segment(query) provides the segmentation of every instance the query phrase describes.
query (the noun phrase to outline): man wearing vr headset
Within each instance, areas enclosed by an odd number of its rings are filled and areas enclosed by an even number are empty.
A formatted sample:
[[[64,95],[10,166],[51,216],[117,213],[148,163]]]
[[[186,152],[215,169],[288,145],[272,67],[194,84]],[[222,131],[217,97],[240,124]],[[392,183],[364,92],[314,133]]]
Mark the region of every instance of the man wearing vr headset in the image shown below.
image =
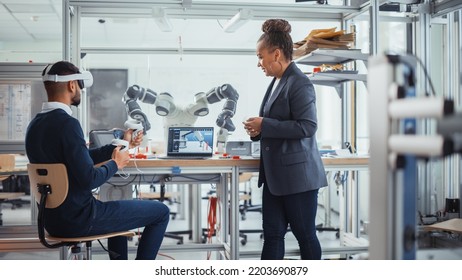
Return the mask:
[[[92,191],[110,179],[118,170],[126,166],[129,161],[129,151],[122,151],[120,146],[107,145],[99,148],[89,150],[86,145],[84,135],[79,121],[71,116],[72,112],[70,105],[79,106],[81,98],[81,89],[92,86],[93,78],[90,72],[84,71],[80,72],[76,66],[66,61],[60,61],[45,68],[42,74],[42,79],[47,92],[48,102],[43,103],[42,110],[31,122],[27,130],[25,142],[28,159],[32,163],[64,163],[67,169],[69,180],[69,192],[65,202],[58,208],[45,210],[45,228],[51,235],[61,237],[75,237],[102,234],[144,227],[143,233],[138,246],[136,259],[155,259],[163,239],[169,219],[169,208],[161,202],[144,200],[126,200],[102,202],[94,198]],[[108,240],[108,250],[111,259],[128,259],[127,237],[115,237]],[[142,142],[143,133],[132,139],[133,130],[129,129],[124,133],[124,139],[128,141],[131,149]],[[94,167],[97,163],[103,163],[98,167]]]

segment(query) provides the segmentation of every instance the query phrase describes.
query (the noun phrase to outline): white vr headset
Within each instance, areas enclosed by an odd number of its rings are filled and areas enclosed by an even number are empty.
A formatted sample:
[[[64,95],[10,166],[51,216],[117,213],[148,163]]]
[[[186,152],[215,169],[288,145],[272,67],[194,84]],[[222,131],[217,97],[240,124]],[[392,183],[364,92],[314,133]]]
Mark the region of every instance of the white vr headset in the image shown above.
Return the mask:
[[[81,89],[91,87],[93,83],[93,77],[90,71],[82,71],[82,73],[80,73],[65,75],[48,74],[49,70],[50,69],[46,69],[45,71],[45,75],[42,76],[42,80],[44,81],[61,82],[66,82],[76,80],[78,81],[79,86]],[[51,68],[51,66],[48,67]]]

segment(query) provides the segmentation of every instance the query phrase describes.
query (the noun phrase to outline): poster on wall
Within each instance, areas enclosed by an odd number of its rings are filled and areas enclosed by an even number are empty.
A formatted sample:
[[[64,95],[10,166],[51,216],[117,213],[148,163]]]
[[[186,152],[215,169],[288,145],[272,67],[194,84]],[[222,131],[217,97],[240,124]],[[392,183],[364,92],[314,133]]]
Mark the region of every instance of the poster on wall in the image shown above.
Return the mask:
[[[24,140],[27,127],[31,119],[31,86],[30,82],[0,82],[0,140]]]

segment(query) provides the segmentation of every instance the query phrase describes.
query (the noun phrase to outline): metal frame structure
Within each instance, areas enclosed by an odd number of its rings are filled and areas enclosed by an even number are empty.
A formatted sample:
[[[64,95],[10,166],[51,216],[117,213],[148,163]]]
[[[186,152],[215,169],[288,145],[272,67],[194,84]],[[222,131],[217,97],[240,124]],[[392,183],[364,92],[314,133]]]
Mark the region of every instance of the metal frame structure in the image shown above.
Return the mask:
[[[408,48],[418,55],[426,68],[431,67],[431,51],[428,47],[431,40],[430,25],[441,16],[448,15],[446,22],[448,33],[446,44],[451,46],[447,59],[447,72],[460,73],[462,62],[462,3],[458,0],[424,0],[415,16],[395,18],[386,16],[379,10],[380,5],[389,1],[377,0],[361,1],[365,3],[345,6],[278,4],[265,4],[182,0],[172,1],[150,0],[125,1],[121,0],[63,0],[63,59],[71,61],[79,66],[81,53],[159,53],[174,54],[178,53],[178,49],[167,49],[91,48],[81,49],[80,40],[80,18],[85,17],[152,17],[152,6],[163,7],[170,18],[212,19],[229,19],[241,8],[252,9],[254,19],[262,20],[283,15],[286,19],[294,21],[330,21],[335,20],[341,22],[343,28],[347,27],[350,20],[361,16],[365,12],[369,12],[370,30],[370,55],[378,54],[381,39],[378,26],[380,22],[393,20],[407,22],[412,28],[414,40],[410,40]],[[402,250],[404,243],[397,239],[404,227],[404,218],[397,217],[396,211],[402,211],[403,207],[396,209],[396,203],[404,203],[406,199],[414,199],[394,191],[400,186],[392,184],[398,179],[402,184],[403,175],[394,176],[388,168],[388,147],[385,141],[388,137],[386,132],[390,131],[385,104],[389,102],[386,96],[374,96],[369,107],[371,114],[370,121],[374,123],[375,128],[370,130],[370,142],[376,144],[382,143],[385,150],[375,150],[371,155],[371,195],[370,257],[376,259],[390,259],[415,258],[415,246],[406,252]],[[424,198],[415,207],[430,210],[430,185],[432,180],[431,165],[417,163],[417,181],[419,195]],[[343,94],[342,107],[342,140],[356,138],[354,123],[355,113],[350,110],[356,106],[354,101],[347,94]],[[462,193],[460,157],[454,156],[445,163],[445,185],[459,186],[449,191],[454,195]],[[461,102],[462,86],[462,74],[447,81],[447,96],[452,97],[458,106]],[[184,49],[183,53],[200,54],[253,54],[255,50],[225,50],[200,48],[202,49]],[[387,74],[387,78],[374,80],[374,87],[385,86],[395,78],[389,65],[384,70]],[[429,121],[419,121],[416,128],[420,133],[430,135],[435,128]],[[423,77],[422,73],[418,72],[418,83],[416,88],[419,93],[431,91],[429,85]],[[388,187],[381,188],[376,182],[386,183]],[[82,111],[78,111],[78,119],[87,114]],[[341,91],[350,92],[349,88],[344,84]],[[231,255],[236,256],[239,252],[233,251]],[[233,243],[237,243],[237,237],[233,237]],[[85,110],[85,106],[81,106],[78,110]],[[86,105],[86,100],[81,101]]]
[[[454,101],[441,96],[427,97],[416,92],[415,72],[417,63],[415,57],[409,56],[386,55],[372,57],[369,62],[369,86],[371,98],[368,106],[372,110],[370,127],[371,137],[371,157],[370,161],[371,191],[370,201],[371,205],[370,257],[374,259],[416,259],[418,230],[417,214],[418,210],[417,205],[418,189],[421,184],[419,180],[419,164],[418,159],[442,158],[461,151],[458,137],[453,136],[460,131],[458,126],[447,120],[457,120],[458,116],[454,116]],[[438,126],[438,133],[432,133],[419,129],[417,119],[434,119],[441,120]],[[442,126],[449,127],[442,130]]]
[[[199,1],[183,0],[171,1],[151,0],[123,1],[119,0],[113,1],[108,0],[90,1],[69,0],[69,5],[75,7],[80,7],[82,10],[82,15],[98,17],[105,16],[130,17],[152,17],[152,7],[163,7],[169,18],[222,19],[228,19],[235,15],[239,9],[245,9],[252,10],[253,18],[262,20],[274,17],[280,17],[283,13],[285,19],[292,20],[299,20],[306,21],[307,19],[318,20],[330,20],[335,19],[340,21],[345,14],[353,13],[358,11],[360,7],[350,6],[306,5],[302,3],[296,4],[283,4],[273,3],[269,5],[265,3],[213,1]]]

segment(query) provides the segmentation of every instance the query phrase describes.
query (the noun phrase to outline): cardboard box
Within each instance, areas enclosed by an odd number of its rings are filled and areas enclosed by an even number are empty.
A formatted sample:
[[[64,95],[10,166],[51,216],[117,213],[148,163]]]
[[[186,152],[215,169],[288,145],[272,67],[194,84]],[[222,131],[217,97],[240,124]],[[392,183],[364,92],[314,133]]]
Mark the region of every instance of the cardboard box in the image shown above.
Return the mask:
[[[0,154],[0,170],[2,171],[6,171],[13,170],[15,167],[15,155],[13,154]]]

